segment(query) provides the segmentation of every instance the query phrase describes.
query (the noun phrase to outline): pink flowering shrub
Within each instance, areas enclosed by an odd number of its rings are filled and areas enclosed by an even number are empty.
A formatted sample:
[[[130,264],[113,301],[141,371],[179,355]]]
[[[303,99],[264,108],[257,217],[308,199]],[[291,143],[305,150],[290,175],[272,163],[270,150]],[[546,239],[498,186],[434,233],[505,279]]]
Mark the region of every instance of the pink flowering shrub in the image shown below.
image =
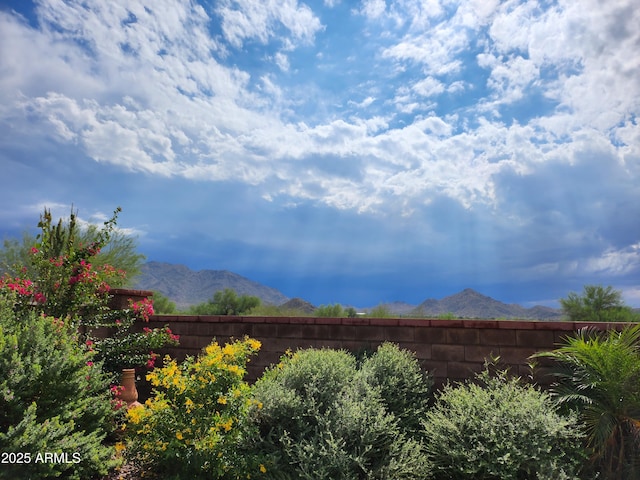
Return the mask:
[[[142,367],[153,368],[156,356],[155,351],[165,346],[177,344],[179,338],[167,328],[150,329],[142,333],[133,333],[131,328],[136,320],[148,321],[154,313],[152,300],[148,299],[130,303],[127,309],[112,310],[109,305],[111,285],[123,285],[126,272],[99,261],[100,252],[109,242],[121,209],[117,207],[113,215],[95,235],[95,240],[87,244],[80,243],[76,215],[73,211],[67,224],[61,220],[54,226],[50,211],[45,209],[38,224],[40,232],[36,239],[37,243],[30,248],[27,264],[12,269],[20,275],[0,277],[0,290],[9,290],[15,293],[14,310],[20,316],[35,310],[53,318],[66,319],[81,332],[81,344],[95,353],[95,360],[101,363],[106,371],[117,372],[123,368]],[[109,327],[113,332],[110,338],[99,338],[93,334],[98,327]]]
[[[133,311],[135,315],[141,318],[145,321],[149,321],[149,318],[154,315],[153,302],[150,298],[146,298],[142,300],[137,302],[130,301],[130,307]]]

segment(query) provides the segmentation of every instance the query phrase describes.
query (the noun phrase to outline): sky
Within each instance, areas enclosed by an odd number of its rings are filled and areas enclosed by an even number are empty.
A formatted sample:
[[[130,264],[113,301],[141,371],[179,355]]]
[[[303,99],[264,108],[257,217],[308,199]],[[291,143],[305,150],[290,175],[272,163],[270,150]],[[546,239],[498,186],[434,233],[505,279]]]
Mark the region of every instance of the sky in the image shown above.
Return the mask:
[[[366,307],[397,300],[415,304],[471,288],[509,304],[558,306],[558,299],[589,284],[611,285],[622,292],[626,304],[640,308],[640,12],[634,0],[528,1],[466,0],[0,0],[0,238],[16,238],[35,226],[45,206],[57,217],[67,216],[73,204],[83,222],[102,222],[120,205],[119,228],[137,237],[138,250],[149,260],[183,264],[193,269],[228,270],[318,305],[338,303]]]

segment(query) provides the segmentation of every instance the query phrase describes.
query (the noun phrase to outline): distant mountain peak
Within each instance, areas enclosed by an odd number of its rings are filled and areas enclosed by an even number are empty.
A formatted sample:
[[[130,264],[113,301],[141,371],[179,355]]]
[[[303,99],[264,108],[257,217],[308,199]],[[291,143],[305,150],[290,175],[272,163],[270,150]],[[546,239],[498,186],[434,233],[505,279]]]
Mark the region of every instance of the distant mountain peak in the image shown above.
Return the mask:
[[[291,299],[284,303],[279,306],[285,309],[296,310],[301,311],[307,314],[313,313],[316,307],[310,303],[300,298],[295,298]]]
[[[175,302],[179,309],[211,300],[215,292],[229,288],[233,290],[239,295],[246,295],[257,296],[264,304],[280,305],[290,299],[274,288],[269,287],[227,270],[201,270],[195,271],[184,265],[153,261],[144,264],[141,269],[141,273],[136,282],[135,288],[158,291]]]
[[[506,304],[483,294],[471,288],[466,288],[460,292],[446,297],[440,300],[428,299],[417,306],[414,312],[423,315],[438,315],[450,313],[457,317],[470,318],[493,318],[548,319],[557,319],[561,317],[561,313],[553,308],[537,306],[530,308],[525,308],[516,304]]]
[[[490,297],[483,294],[471,288],[465,288],[465,289],[458,293],[449,296],[444,298],[465,297],[475,297],[494,300]]]

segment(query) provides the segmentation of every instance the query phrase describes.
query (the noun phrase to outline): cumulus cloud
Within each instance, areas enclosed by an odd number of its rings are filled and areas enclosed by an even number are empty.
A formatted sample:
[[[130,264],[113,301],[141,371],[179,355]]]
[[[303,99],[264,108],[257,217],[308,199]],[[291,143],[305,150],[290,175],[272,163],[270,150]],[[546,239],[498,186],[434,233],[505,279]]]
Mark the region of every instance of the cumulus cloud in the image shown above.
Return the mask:
[[[386,4],[385,0],[364,0],[361,7],[360,12],[367,17],[371,19],[376,19],[383,15],[386,10]]]
[[[543,9],[537,2],[471,2],[365,1],[356,12],[337,2],[222,1],[208,7],[174,0],[134,1],[123,4],[73,0],[64,3],[42,0],[36,8],[37,22],[32,23],[12,12],[0,11],[0,121],[18,135],[38,133],[75,148],[95,161],[162,178],[179,177],[217,182],[230,181],[253,185],[272,202],[307,202],[387,218],[425,215],[424,223],[438,221],[424,213],[433,205],[447,198],[481,221],[507,218],[511,226],[538,228],[537,243],[547,236],[563,237],[564,245],[572,242],[565,228],[594,247],[580,262],[585,270],[637,268],[634,230],[616,245],[613,231],[624,224],[612,212],[636,199],[640,157],[640,131],[637,118],[640,106],[639,10],[629,2],[558,2]],[[322,7],[346,10],[350,16],[334,28],[359,27],[337,51],[327,49],[334,25],[324,25],[318,10]],[[349,59],[340,70],[328,66],[342,55]],[[555,262],[540,261],[538,272],[555,268]],[[358,57],[349,48],[359,42],[367,46]]]
[[[255,39],[265,44],[279,33],[280,28],[285,28],[293,40],[308,43],[313,41],[315,34],[323,27],[308,5],[298,4],[297,0],[262,1],[258,0],[247,1],[225,0],[215,7],[215,11],[222,19],[222,30],[225,37],[233,46],[240,47],[245,40]]]
[[[417,82],[411,88],[417,93],[422,96],[429,97],[433,96],[438,95],[444,92],[445,88],[442,82],[439,81],[431,76],[429,76]]]

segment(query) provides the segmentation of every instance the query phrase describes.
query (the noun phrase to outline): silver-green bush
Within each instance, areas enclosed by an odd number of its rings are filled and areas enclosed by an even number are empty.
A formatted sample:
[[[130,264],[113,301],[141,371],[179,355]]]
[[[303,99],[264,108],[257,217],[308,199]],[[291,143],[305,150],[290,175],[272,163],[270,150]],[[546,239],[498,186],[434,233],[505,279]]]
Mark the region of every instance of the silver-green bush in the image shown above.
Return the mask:
[[[435,479],[461,480],[506,479],[549,479],[575,478],[580,464],[584,457],[579,426],[575,417],[560,415],[549,395],[530,385],[524,385],[516,378],[509,378],[506,372],[498,372],[492,376],[486,369],[475,381],[456,386],[446,386],[426,416],[424,422],[424,430],[429,463]]]
[[[414,480],[428,477],[424,453],[420,444],[404,435],[397,417],[388,411],[378,388],[366,382],[364,376],[358,374],[355,358],[344,351],[308,349],[284,357],[280,364],[267,371],[254,387],[254,396],[261,406],[254,411],[254,419],[260,431],[260,437],[252,447],[269,459],[266,476],[270,478],[329,480],[382,479]]]
[[[431,392],[432,382],[428,375],[420,366],[413,352],[400,349],[396,344],[386,343],[379,347],[375,353],[364,360],[360,368],[359,374],[366,383],[378,389],[386,410],[397,418],[403,431],[415,437],[420,433],[422,420],[427,411]]]

